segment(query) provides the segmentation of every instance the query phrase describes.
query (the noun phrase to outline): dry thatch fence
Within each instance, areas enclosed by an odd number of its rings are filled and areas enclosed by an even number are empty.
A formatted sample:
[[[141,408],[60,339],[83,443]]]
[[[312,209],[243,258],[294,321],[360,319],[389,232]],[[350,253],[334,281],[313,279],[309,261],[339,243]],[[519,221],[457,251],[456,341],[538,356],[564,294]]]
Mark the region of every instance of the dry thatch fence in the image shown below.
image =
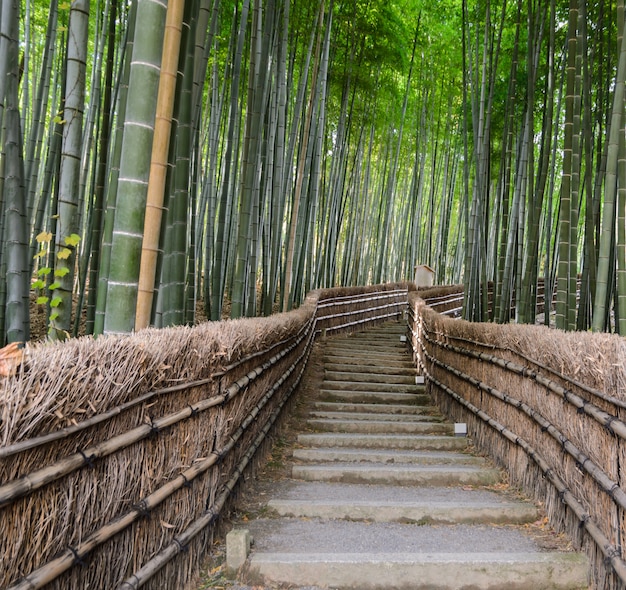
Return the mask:
[[[69,589],[100,588],[183,588],[193,578],[215,530],[216,520],[244,474],[267,443],[267,436],[300,380],[316,334],[358,329],[363,325],[401,316],[406,311],[407,283],[358,288],[324,290],[311,293],[298,310],[269,318],[208,323],[191,328],[150,329],[128,336],[77,339],[65,343],[30,346],[18,375],[0,382],[0,588],[22,589],[47,588]]]
[[[475,324],[446,317],[427,305],[432,300],[440,311],[451,313],[458,287],[409,292],[409,324],[416,360],[426,375],[429,389],[440,408],[457,422],[465,422],[477,447],[494,458],[509,472],[511,481],[544,503],[550,520],[558,530],[566,532],[577,547],[585,549],[591,558],[593,588],[615,590],[626,588],[626,565],[623,546],[626,532],[626,339],[613,334],[567,333],[538,326]]]

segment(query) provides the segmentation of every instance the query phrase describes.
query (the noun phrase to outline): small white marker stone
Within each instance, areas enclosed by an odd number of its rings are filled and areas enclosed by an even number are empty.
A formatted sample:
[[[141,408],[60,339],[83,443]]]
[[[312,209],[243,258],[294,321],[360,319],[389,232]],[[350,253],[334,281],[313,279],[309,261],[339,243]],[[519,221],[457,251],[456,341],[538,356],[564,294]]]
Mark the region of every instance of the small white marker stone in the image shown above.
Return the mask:
[[[455,436],[458,436],[463,437],[467,435],[467,427],[466,423],[456,423],[455,422],[454,427]]]
[[[415,377],[415,382],[417,385],[421,385],[425,383],[425,379],[423,375],[419,375]]]
[[[404,335],[400,335],[400,342],[406,342],[407,340],[406,336]]]
[[[249,530],[245,529],[232,529],[226,536],[226,560],[227,570],[230,574],[234,574],[245,562],[250,552],[251,542],[251,536]]]

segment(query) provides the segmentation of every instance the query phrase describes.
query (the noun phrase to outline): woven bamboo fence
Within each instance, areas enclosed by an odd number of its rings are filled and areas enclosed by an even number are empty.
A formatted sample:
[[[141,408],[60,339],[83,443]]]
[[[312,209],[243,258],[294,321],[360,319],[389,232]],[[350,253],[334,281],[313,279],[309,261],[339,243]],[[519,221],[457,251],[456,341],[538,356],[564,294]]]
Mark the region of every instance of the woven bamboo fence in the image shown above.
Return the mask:
[[[227,509],[243,478],[265,455],[272,433],[302,376],[315,336],[328,332],[350,331],[406,314],[407,283],[358,288],[323,290],[311,293],[299,309],[267,318],[207,323],[192,327],[144,330],[132,335],[76,339],[64,343],[29,346],[18,374],[0,382],[0,588],[31,589],[185,588],[192,582],[216,532],[220,514]]]
[[[409,293],[409,325],[414,354],[425,375],[428,389],[441,409],[456,422],[465,422],[476,447],[499,462],[509,473],[511,482],[544,504],[549,520],[557,530],[566,533],[577,548],[585,550],[591,558],[593,587],[600,590],[615,590],[626,588],[626,565],[623,546],[626,527],[626,340],[616,334],[566,333],[541,326],[474,324],[441,315],[428,305],[431,292]],[[432,290],[435,304],[445,294]]]

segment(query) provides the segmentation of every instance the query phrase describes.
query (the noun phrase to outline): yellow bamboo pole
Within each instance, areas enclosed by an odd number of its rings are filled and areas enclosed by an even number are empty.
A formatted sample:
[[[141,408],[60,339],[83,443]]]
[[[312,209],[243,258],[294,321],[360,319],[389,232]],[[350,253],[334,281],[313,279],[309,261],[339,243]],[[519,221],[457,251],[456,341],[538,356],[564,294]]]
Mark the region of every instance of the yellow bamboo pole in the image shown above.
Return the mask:
[[[182,32],[182,26],[185,0],[169,0],[167,10],[163,49],[157,104],[145,217],[135,323],[135,331],[147,327],[150,321],[154,290],[159,240],[164,199],[169,146]]]

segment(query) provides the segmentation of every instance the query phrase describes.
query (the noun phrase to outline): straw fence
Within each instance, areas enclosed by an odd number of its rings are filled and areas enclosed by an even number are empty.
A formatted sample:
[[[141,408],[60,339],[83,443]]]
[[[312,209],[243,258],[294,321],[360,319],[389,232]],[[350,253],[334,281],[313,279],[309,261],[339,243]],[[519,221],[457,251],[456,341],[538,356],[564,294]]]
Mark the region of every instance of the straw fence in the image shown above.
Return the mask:
[[[595,589],[616,590],[626,588],[626,564],[623,551],[626,519],[626,340],[616,334],[566,333],[541,326],[475,324],[446,317],[427,304],[432,300],[437,310],[449,313],[453,306],[455,288],[409,293],[409,328],[416,361],[425,373],[429,391],[441,409],[456,422],[466,422],[469,434],[479,449],[497,460],[509,473],[512,482],[543,503],[552,524],[571,538],[576,548],[586,549],[592,564],[592,584]]]
[[[236,320],[160,330],[148,329],[132,335],[76,339],[64,343],[29,346],[18,374],[0,382],[0,588],[21,589],[49,588],[84,589],[185,588],[193,579],[217,529],[219,516],[228,506],[239,484],[266,452],[272,433],[300,380],[316,335],[351,330],[405,314],[408,285],[404,283],[360,288],[323,290],[311,293],[298,310],[264,319]]]

